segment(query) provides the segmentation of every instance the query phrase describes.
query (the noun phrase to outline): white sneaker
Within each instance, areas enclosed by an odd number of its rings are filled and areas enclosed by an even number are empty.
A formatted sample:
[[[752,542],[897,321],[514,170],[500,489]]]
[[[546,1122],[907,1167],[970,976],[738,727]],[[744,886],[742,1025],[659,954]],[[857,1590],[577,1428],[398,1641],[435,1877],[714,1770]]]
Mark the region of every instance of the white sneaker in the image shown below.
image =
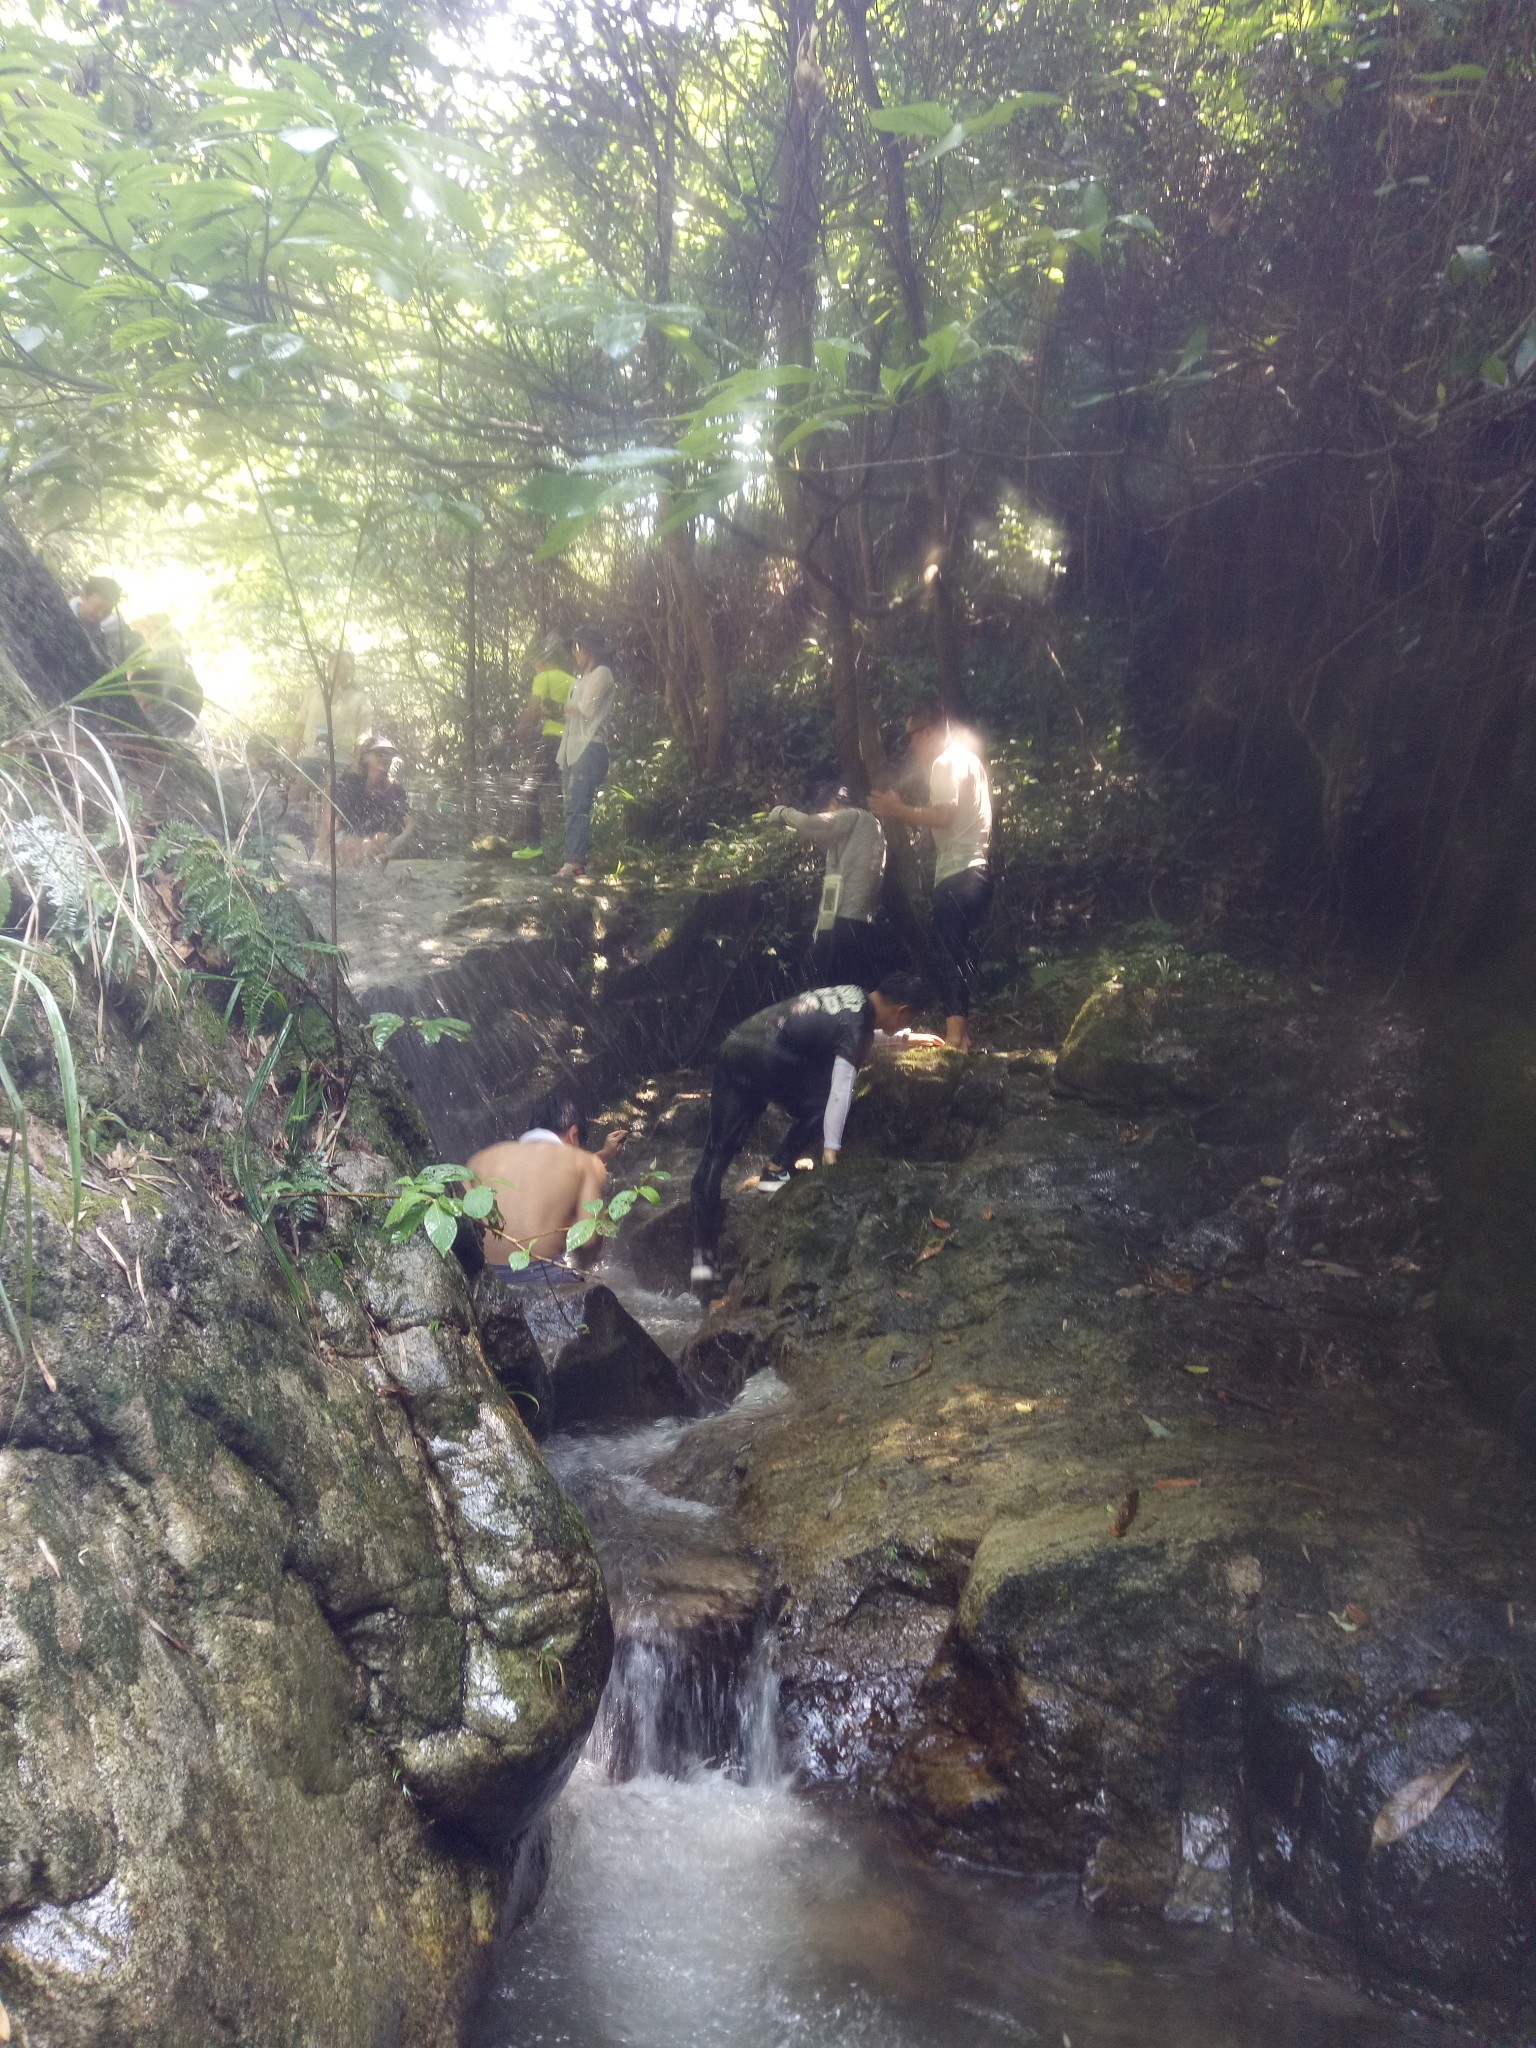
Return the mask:
[[[775,1167],[764,1171],[759,1177],[757,1184],[757,1191],[766,1194],[774,1193],[786,1186],[792,1177],[791,1172],[786,1169]]]
[[[703,1253],[696,1251],[690,1274],[690,1285],[697,1286],[714,1284],[718,1277],[716,1267]]]

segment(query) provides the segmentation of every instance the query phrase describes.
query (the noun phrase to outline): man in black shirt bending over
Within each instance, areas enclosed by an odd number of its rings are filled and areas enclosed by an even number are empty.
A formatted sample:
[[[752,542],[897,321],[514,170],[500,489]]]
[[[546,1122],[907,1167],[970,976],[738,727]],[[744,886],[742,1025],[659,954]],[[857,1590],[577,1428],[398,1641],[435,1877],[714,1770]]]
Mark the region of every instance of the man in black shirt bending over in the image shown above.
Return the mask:
[[[870,995],[852,984],[818,988],[754,1014],[728,1035],[717,1059],[713,1078],[709,1135],[692,1184],[695,1248],[691,1284],[708,1285],[717,1278],[722,1183],[727,1170],[770,1101],[787,1111],[794,1120],[760,1186],[766,1190],[783,1185],[820,1127],[822,1164],[833,1165],[839,1153],[856,1072],[869,1059],[876,1032],[893,1035],[906,1030],[925,1001],[925,986],[916,975],[899,972],[887,975]]]

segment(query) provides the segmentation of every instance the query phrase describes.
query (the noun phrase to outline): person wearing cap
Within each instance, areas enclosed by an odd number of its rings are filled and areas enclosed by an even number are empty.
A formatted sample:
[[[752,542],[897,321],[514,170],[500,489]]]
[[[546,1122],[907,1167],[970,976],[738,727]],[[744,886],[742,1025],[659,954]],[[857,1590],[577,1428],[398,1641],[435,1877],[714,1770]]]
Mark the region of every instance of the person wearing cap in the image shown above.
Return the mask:
[[[407,838],[411,824],[405,785],[390,774],[399,750],[382,734],[366,734],[358,749],[358,767],[337,778],[335,797],[338,865],[353,867],[367,864],[386,865]]]
[[[579,678],[562,707],[563,732],[558,755],[565,806],[565,859],[555,879],[568,882],[583,877],[590,841],[591,812],[597,792],[607,775],[609,756],[604,735],[614,706],[616,686],[610,665],[611,650],[602,632],[589,625],[576,633],[573,644]]]
[[[327,800],[332,752],[339,777],[356,767],[359,742],[376,728],[375,704],[358,678],[355,659],[346,649],[335,649],[328,660],[329,708],[326,691],[317,683],[307,691],[291,750],[298,771],[290,790],[290,814],[307,818],[315,852],[319,853],[329,838],[330,824]]]
[[[785,826],[804,841],[826,852],[825,870],[812,943],[813,970],[819,984],[853,983],[865,987],[873,986],[890,962],[876,923],[887,851],[884,829],[872,813],[853,804],[848,790],[830,781],[814,792],[814,811],[806,812],[780,805],[768,811],[767,822]]]

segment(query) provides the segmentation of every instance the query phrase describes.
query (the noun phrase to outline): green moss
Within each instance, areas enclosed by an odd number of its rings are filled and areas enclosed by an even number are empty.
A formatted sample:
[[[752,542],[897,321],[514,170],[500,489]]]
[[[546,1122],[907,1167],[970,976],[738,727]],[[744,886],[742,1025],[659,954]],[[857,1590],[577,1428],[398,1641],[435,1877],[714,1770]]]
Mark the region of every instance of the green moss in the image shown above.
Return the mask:
[[[222,1050],[230,1043],[230,1028],[226,1017],[202,996],[193,999],[190,1012],[190,1028],[215,1049]]]

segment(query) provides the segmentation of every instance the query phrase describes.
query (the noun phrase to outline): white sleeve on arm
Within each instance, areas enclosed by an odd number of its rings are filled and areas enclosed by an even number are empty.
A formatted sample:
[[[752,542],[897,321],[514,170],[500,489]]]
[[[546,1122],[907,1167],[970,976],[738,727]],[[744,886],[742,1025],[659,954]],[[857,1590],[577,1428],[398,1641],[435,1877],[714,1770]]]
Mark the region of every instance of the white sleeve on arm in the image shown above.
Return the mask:
[[[785,806],[777,807],[777,816],[780,822],[813,845],[825,847],[836,844],[836,833],[830,829],[836,821],[817,814],[807,813]]]
[[[845,1123],[850,1106],[857,1069],[851,1061],[840,1055],[835,1058],[823,1124],[823,1145],[825,1150],[840,1151]]]

